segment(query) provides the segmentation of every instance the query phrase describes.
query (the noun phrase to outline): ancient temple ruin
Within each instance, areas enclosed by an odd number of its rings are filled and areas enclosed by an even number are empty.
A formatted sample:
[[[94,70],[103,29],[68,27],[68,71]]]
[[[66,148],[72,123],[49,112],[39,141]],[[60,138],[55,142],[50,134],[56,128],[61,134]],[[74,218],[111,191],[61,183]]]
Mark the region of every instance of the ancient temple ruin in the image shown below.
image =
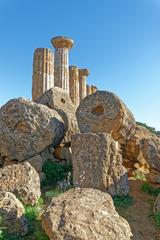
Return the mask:
[[[34,53],[33,66],[32,89],[32,98],[34,102],[37,98],[41,95],[48,90],[54,86],[62,88],[66,92],[67,92],[71,99],[74,105],[77,107],[82,99],[91,94],[95,92],[98,89],[94,86],[89,86],[87,83],[87,77],[89,74],[89,69],[82,69],[76,66],[69,66],[69,52],[72,48],[74,44],[73,40],[67,37],[62,36],[58,36],[51,39],[51,43],[55,49],[55,52],[48,48],[37,48]]]

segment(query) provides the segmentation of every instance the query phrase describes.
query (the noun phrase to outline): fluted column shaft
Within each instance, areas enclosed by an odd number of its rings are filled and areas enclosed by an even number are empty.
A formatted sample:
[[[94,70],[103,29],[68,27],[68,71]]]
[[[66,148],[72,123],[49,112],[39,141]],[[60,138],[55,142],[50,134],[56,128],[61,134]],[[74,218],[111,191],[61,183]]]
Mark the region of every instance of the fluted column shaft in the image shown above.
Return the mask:
[[[52,39],[51,40],[52,44],[55,48],[55,52],[54,71],[54,85],[61,88],[67,92],[69,95],[69,49],[72,48],[73,44],[73,40],[63,36],[59,36],[61,37],[56,37]]]
[[[54,70],[55,82],[55,86],[59,87],[63,89],[67,92],[69,93],[69,74],[68,57],[68,52],[69,52],[67,48],[59,48],[55,50],[55,55]]]
[[[33,67],[32,86],[32,97],[33,101],[35,100],[46,91],[54,86],[54,57],[53,53],[50,49],[46,48],[37,48],[34,53]]]
[[[79,91],[80,101],[84,98],[86,97],[86,87],[87,77],[89,74],[89,73],[88,69],[79,69]]]
[[[92,94],[91,87],[91,86],[87,84],[86,87],[86,94],[87,96]]]
[[[70,90],[70,96],[73,103],[76,107],[78,106],[80,101],[79,98],[79,69],[75,66],[70,66],[69,69],[69,74]]]

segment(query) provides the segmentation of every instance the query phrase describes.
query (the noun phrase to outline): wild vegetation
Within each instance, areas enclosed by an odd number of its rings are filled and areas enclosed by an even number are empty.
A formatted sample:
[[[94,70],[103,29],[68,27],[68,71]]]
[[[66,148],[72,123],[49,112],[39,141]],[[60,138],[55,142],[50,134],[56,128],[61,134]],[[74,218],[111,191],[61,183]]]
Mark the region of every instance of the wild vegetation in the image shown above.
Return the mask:
[[[11,234],[7,233],[7,229],[3,226],[3,220],[1,216],[0,221],[0,240],[49,240],[49,239],[43,230],[41,226],[41,214],[43,210],[45,207],[45,202],[49,202],[52,198],[52,197],[56,197],[58,195],[63,192],[63,189],[60,189],[58,182],[67,179],[68,173],[72,171],[71,165],[54,163],[47,160],[43,166],[43,170],[46,175],[46,179],[42,184],[42,190],[43,192],[42,197],[40,197],[35,206],[28,205],[24,206],[25,208],[25,216],[28,221],[28,226],[29,230],[27,235],[23,236],[23,235],[19,233],[15,234]],[[45,190],[46,185],[51,190]]]

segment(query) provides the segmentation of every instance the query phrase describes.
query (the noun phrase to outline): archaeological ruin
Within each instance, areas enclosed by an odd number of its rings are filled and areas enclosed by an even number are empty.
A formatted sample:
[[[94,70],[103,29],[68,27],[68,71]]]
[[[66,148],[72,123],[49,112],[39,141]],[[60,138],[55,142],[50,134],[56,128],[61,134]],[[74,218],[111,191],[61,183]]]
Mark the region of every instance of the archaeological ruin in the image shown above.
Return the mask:
[[[115,94],[106,90],[98,90],[96,86],[87,84],[87,78],[90,73],[89,68],[82,68],[76,65],[69,65],[69,55],[74,45],[74,41],[67,37],[60,36],[50,39],[55,51],[48,48],[37,48],[34,53],[33,62],[32,89],[32,101],[23,97],[11,99],[0,108],[0,240],[32,240],[117,240],[160,240],[160,232],[153,220],[160,216],[160,138],[153,132],[138,124],[135,119],[133,114],[121,99]],[[6,234],[12,234],[13,238],[9,238]],[[154,217],[148,218],[149,214]],[[160,227],[160,219],[158,223]]]
[[[48,90],[53,87],[58,87],[63,89],[70,97],[74,105],[77,107],[82,99],[98,90],[96,86],[91,85],[91,86],[87,84],[87,77],[89,74],[89,69],[82,69],[76,66],[69,66],[69,52],[74,45],[74,41],[67,37],[63,36],[59,36],[51,39],[51,43],[55,49],[55,52],[48,48],[39,48],[35,49],[33,61],[33,65],[32,88],[32,100],[34,101],[40,96]]]

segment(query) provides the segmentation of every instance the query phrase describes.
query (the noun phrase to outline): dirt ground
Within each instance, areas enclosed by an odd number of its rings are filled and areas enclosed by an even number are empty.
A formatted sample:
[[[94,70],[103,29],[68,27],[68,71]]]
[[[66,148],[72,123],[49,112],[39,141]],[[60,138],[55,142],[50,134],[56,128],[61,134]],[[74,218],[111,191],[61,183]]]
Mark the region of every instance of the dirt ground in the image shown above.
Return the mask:
[[[134,204],[125,209],[123,208],[117,209],[117,210],[121,216],[125,218],[129,223],[133,234],[133,236],[132,240],[160,240],[160,230],[156,225],[155,220],[150,216],[153,212],[152,213],[153,205],[154,200],[155,202],[155,197],[151,196],[146,193],[143,192],[140,188],[144,182],[145,181],[129,179],[130,185],[130,194],[134,199]]]

